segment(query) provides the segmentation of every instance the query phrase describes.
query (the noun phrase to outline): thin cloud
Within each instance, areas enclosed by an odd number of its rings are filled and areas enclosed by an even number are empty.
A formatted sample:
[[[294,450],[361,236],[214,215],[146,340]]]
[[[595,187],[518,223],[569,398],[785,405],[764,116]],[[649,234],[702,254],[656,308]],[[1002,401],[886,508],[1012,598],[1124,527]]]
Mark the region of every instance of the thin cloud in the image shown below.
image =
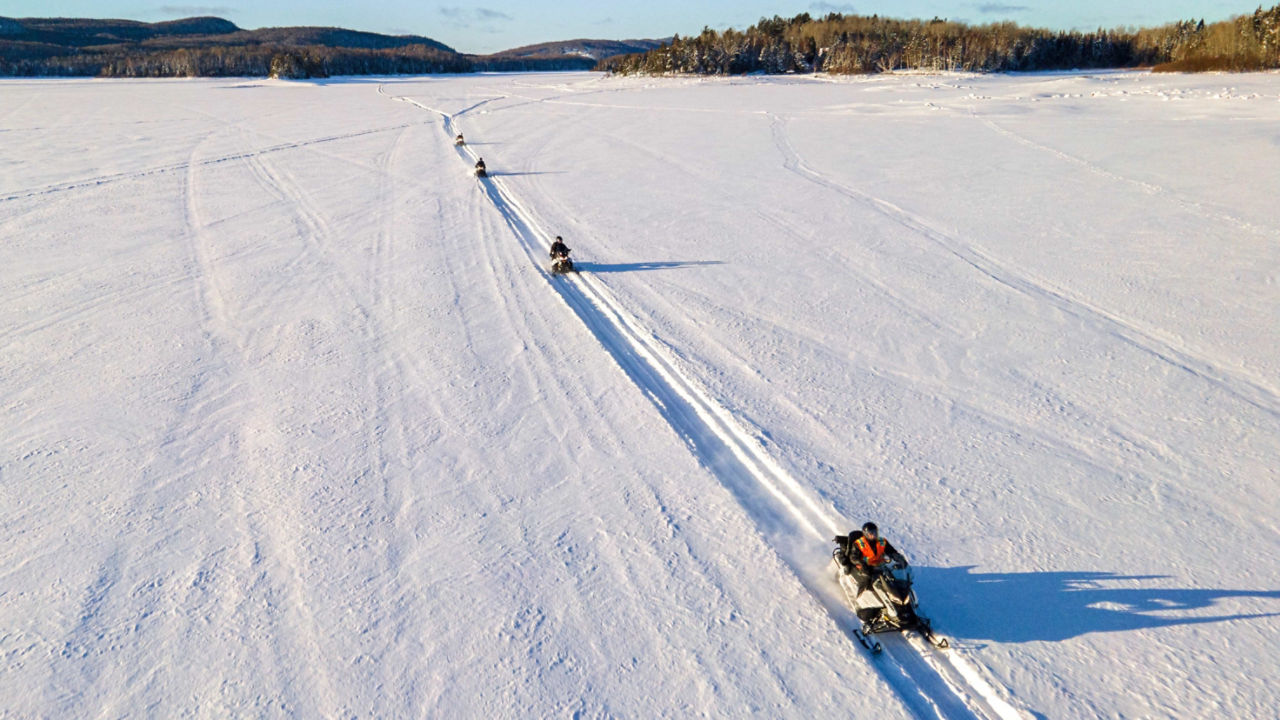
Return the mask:
[[[852,4],[836,4],[825,2],[815,2],[810,5],[811,10],[821,13],[831,13],[856,14],[857,10]]]
[[[1003,14],[1024,12],[1030,9],[1028,6],[991,3],[989,4],[983,4],[976,6],[979,12],[985,14]]]
[[[513,17],[503,12],[487,8],[480,8],[470,9],[454,6],[439,7],[440,14],[446,18],[449,24],[461,28],[470,28],[477,24],[484,26],[482,29],[493,31],[493,23],[513,21]]]

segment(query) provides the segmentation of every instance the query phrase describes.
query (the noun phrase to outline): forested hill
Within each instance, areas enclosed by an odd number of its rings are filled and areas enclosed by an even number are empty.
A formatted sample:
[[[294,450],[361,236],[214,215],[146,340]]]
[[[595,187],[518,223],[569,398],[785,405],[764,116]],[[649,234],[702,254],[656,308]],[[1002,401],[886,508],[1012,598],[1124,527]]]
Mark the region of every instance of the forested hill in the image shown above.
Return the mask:
[[[225,35],[241,31],[234,23],[215,17],[194,17],[170,22],[147,23],[125,20],[109,20],[62,18],[26,18],[22,19],[0,18],[0,36],[8,41],[42,44],[54,47],[72,47],[79,48],[154,41],[158,38],[199,37]]]
[[[646,52],[671,42],[670,38],[665,40],[635,39],[615,41],[611,40],[580,39],[543,43],[515,48],[498,53],[497,56],[519,58],[540,58],[576,56],[598,60],[620,55]]]
[[[1001,23],[977,26],[935,18],[931,20],[904,20],[833,13],[816,19],[805,12],[793,18],[765,18],[744,31],[704,29],[698,36],[674,38],[671,43],[648,52],[605,59],[598,68],[621,73],[659,73],[718,74],[821,72],[848,74],[911,70],[1024,71],[1147,66],[1172,70],[1254,70],[1280,67],[1280,10],[1278,6],[1207,26],[1202,19],[1177,22],[1154,28],[1061,32]]]
[[[196,17],[167,22],[147,23],[124,20],[48,18],[0,18],[0,76],[95,76],[118,77],[241,76],[323,77],[333,75],[442,73],[493,70],[590,70],[600,57],[655,47],[658,41],[572,41],[604,49],[593,57],[582,53],[522,53],[515,51],[484,56],[463,54],[431,38],[413,35],[393,36],[338,28],[292,27],[245,30],[222,18]]]

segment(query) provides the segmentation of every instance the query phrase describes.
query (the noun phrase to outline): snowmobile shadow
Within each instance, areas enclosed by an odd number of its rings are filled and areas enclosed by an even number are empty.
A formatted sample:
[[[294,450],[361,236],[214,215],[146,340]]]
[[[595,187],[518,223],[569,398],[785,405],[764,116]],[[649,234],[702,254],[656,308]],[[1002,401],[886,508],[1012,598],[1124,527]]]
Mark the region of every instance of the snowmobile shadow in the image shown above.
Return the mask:
[[[487,174],[491,177],[504,177],[527,176],[541,175],[558,174],[567,174],[567,171],[532,171],[528,172],[490,172]],[[478,145],[481,143],[475,143]]]
[[[610,273],[668,269],[725,264],[723,261],[666,261],[659,262],[621,263],[612,264],[583,262],[577,264],[581,271],[596,273]]]
[[[1205,615],[1197,611],[1216,607],[1220,601],[1231,599],[1255,599],[1253,607],[1267,600],[1280,601],[1280,590],[1236,590],[1191,588],[1143,587],[1145,583],[1168,578],[1160,575],[1127,575],[1096,571],[1005,573],[975,573],[972,566],[948,567],[916,567],[916,589],[947,633],[962,639],[1011,643],[1064,640],[1095,632],[1120,632],[1171,626],[1266,618],[1280,616],[1280,611]]]

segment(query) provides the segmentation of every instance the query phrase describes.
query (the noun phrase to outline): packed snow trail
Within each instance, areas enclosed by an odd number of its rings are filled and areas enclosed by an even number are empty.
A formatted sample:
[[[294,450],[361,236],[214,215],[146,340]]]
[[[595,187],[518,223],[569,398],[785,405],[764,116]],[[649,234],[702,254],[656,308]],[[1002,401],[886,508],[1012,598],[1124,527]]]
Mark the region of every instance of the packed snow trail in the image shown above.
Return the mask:
[[[553,235],[538,230],[531,215],[504,186],[499,173],[492,173],[478,183],[525,250],[531,264],[538,267],[562,299],[597,338],[621,369],[650,399],[699,460],[733,493],[771,546],[843,631],[853,651],[863,653],[852,631],[859,625],[826,570],[831,538],[853,526],[783,469],[764,447],[761,439],[745,430],[728,409],[707,394],[687,373],[681,370],[670,349],[617,302],[607,288],[588,272],[554,277],[542,262]],[[913,633],[905,637],[878,636],[897,669],[880,671],[902,699],[919,717],[1012,719],[1025,717],[986,676],[954,650],[939,652]],[[456,118],[488,101],[483,101],[453,115],[406,97],[392,97],[442,116],[444,137],[450,141],[462,132]],[[479,157],[466,145],[454,147],[469,166]]]

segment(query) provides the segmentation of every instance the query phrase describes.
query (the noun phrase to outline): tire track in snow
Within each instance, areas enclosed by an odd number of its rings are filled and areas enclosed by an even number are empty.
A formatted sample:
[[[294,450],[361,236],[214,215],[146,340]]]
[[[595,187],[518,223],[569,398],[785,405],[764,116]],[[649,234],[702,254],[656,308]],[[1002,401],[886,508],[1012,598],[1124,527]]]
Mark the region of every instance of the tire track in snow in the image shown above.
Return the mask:
[[[316,263],[332,270],[321,279],[332,297],[344,295],[350,299],[367,332],[372,314],[368,297],[361,292],[360,278],[352,278],[343,268],[331,246],[338,236],[320,203],[314,199],[304,183],[288,170],[276,166],[259,152],[245,158],[246,163],[268,190],[281,199],[293,210],[295,234],[305,252],[315,258]]]
[[[362,378],[367,422],[360,424],[364,462],[356,464],[358,484],[383,483],[381,489],[352,496],[353,512],[343,516],[341,530],[327,533],[330,539],[362,538],[371,545],[379,532],[398,532],[394,519],[404,508],[409,490],[400,479],[412,464],[407,438],[412,424],[406,406],[395,399],[404,395],[409,367],[388,342],[394,335],[384,325],[392,314],[394,290],[388,286],[395,247],[393,243],[400,210],[393,169],[405,153],[405,133],[417,123],[404,125],[377,160],[378,202],[370,223],[381,221],[366,252],[345,257],[368,256],[364,268],[342,262],[344,235],[336,229],[325,208],[302,177],[261,157],[249,158],[247,162],[269,192],[279,196],[294,213],[293,235],[316,267],[326,269],[318,283],[328,297],[348,299],[359,342],[369,350],[354,375]],[[310,658],[327,658],[333,636],[325,630],[320,611],[309,603],[306,580],[295,573],[286,577],[290,583],[284,590],[290,600],[293,642],[306,645]],[[331,714],[337,698],[334,689],[341,680],[316,662],[317,670],[307,675],[315,702],[326,702],[324,714]],[[381,652],[392,645],[379,627],[369,629],[359,638],[363,656]],[[396,609],[394,597],[366,594],[363,586],[349,597],[360,608]],[[289,557],[289,567],[301,567],[307,558],[293,546],[272,537],[271,550]],[[395,577],[401,559],[394,551],[368,560],[383,573]],[[403,543],[385,542],[386,548],[401,547]],[[386,613],[373,611],[370,616],[382,616]]]
[[[0,332],[0,352],[7,352],[16,344],[22,342],[33,334],[59,326],[75,322],[89,323],[93,315],[118,312],[118,308],[126,303],[138,303],[154,295],[157,302],[165,302],[173,291],[188,284],[192,278],[187,269],[182,269],[157,276],[153,281],[139,283],[126,289],[108,288],[101,292],[93,292],[83,299],[56,309],[51,308],[34,319],[19,325],[10,326]],[[22,294],[6,298],[6,302],[17,303],[25,298]]]
[[[394,126],[371,129],[295,142],[284,143],[256,150],[219,156],[198,161],[191,160],[184,162],[133,171],[103,175],[72,182],[14,191],[7,195],[0,197],[0,203],[48,195],[112,183],[137,179],[155,175],[171,173],[187,170],[193,162],[203,166],[215,165],[231,161],[249,159],[268,154],[342,140],[408,128],[411,124],[402,124]]]
[[[927,239],[993,281],[1031,298],[1051,305],[1060,311],[1083,321],[1091,327],[1212,385],[1243,402],[1280,419],[1280,391],[1240,372],[1233,372],[1157,337],[1121,317],[1019,274],[931,224],[926,218],[905,210],[890,202],[833,180],[809,166],[798,154],[786,136],[783,119],[773,116],[775,144],[783,155],[786,169],[816,184],[853,200]]]
[[[301,507],[294,478],[283,479],[272,461],[283,454],[278,451],[291,443],[272,417],[267,400],[273,397],[250,359],[254,338],[243,315],[248,309],[225,278],[224,259],[216,255],[217,240],[201,207],[197,170],[213,163],[193,161],[186,163],[185,212],[192,255],[198,269],[198,295],[206,341],[219,365],[219,394],[236,397],[238,409],[234,425],[221,431],[223,451],[237,455],[242,471],[225,479],[241,544],[234,549],[234,574],[250,580],[247,590],[234,582],[218,590],[236,596],[222,601],[232,607],[233,619],[258,648],[259,673],[270,672],[278,685],[276,689],[291,710],[332,715],[337,706],[334,679],[326,666],[308,661],[324,657],[324,633],[306,593],[307,585],[295,536],[307,525],[297,516]],[[306,213],[303,195],[291,188],[259,153],[242,154],[251,172]],[[300,668],[288,658],[307,658],[306,666]],[[261,479],[274,477],[284,482],[265,484]],[[209,422],[202,418],[192,418],[197,423]]]
[[[732,493],[753,521],[761,535],[846,636],[852,653],[863,654],[852,632],[858,623],[837,589],[813,560],[829,553],[829,538],[851,524],[795,479],[770,455],[762,439],[744,429],[730,411],[706,392],[681,368],[672,349],[621,306],[604,285],[589,275],[553,277],[540,262],[551,238],[536,229],[530,212],[507,190],[499,177],[489,177],[481,187],[520,242],[529,259],[566,304],[598,340],[629,379],[646,395],[699,461]],[[884,645],[893,667],[876,666],[907,708],[919,717],[960,718],[1019,718],[1024,717],[983,674],[954,650],[938,654],[918,639],[886,637]],[[379,86],[379,93],[441,115],[448,140],[458,135],[454,116],[405,97],[390,96]],[[473,151],[465,146],[455,148],[461,158],[475,162]]]
[[[1000,125],[991,119],[979,115],[971,108],[970,115],[994,132],[1015,142],[1038,151],[1046,153],[1066,162],[1083,168],[1090,172],[1113,181],[1133,185],[1150,195],[1163,197],[1192,210],[1203,217],[1218,220],[1234,225],[1240,229],[1263,236],[1274,235],[1276,231],[1261,227],[1221,209],[1188,199],[1179,194],[1160,185],[1127,177],[1106,169],[1087,160],[1038,142]]]
[[[117,537],[96,537],[91,528],[81,540],[84,555],[91,556],[99,550],[88,543],[97,538],[102,548],[110,548],[103,558],[90,561],[95,568],[78,604],[78,617],[62,636],[56,654],[50,653],[49,672],[51,679],[45,692],[49,706],[57,708],[60,716],[85,715],[94,707],[102,712],[103,694],[94,688],[113,672],[103,658],[110,655],[116,667],[126,665],[125,650],[149,643],[161,644],[173,641],[171,636],[156,638],[145,633],[154,632],[140,621],[150,614],[173,610],[154,606],[152,597],[140,598],[138,589],[163,587],[168,578],[147,565],[146,558],[169,550],[154,539],[162,534],[158,529],[159,520],[173,521],[157,508],[166,505],[159,499],[182,472],[197,473],[188,458],[193,443],[191,430],[202,431],[212,422],[203,415],[196,416],[198,390],[209,374],[221,373],[222,368],[207,367],[192,382],[192,387],[179,404],[177,417],[165,423],[157,450],[138,467],[138,481],[126,501],[102,514],[108,516],[128,518],[127,530]],[[201,275],[188,267],[178,274],[191,279],[202,321],[212,316]],[[189,201],[191,178],[190,171],[180,179],[188,228],[197,220]],[[188,248],[192,267],[201,265],[191,233],[182,233],[179,242]],[[126,536],[147,549],[130,551]],[[207,347],[213,351],[214,339],[206,332]],[[203,140],[191,149],[191,158],[198,152]]]

